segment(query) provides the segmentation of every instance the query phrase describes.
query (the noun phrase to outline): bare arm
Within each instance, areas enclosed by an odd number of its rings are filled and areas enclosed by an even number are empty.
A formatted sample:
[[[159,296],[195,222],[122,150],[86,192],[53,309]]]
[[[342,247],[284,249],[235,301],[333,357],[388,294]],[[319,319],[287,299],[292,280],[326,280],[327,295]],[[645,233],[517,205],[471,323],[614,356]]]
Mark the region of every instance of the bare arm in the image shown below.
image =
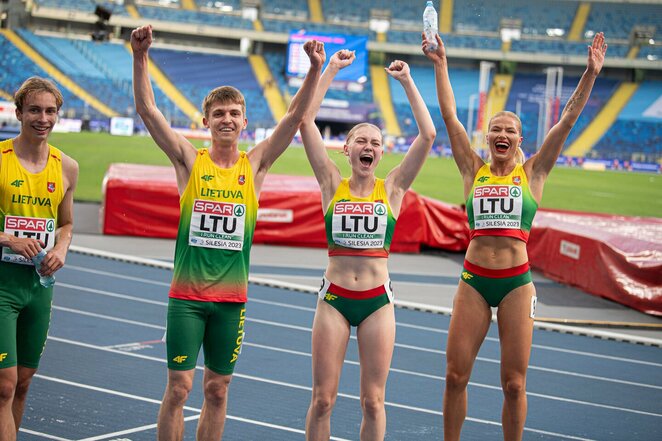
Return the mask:
[[[323,51],[323,43],[312,40],[304,43],[304,49],[310,60],[311,65],[302,85],[293,98],[286,114],[279,122],[271,135],[252,149],[248,154],[256,172],[256,181],[260,182],[275,160],[282,154],[292,141],[304,118],[306,112],[313,99],[320,77],[321,69],[324,62],[321,55]]]
[[[313,101],[304,118],[301,128],[301,133],[306,154],[319,184],[322,194],[323,209],[325,209],[326,202],[330,201],[341,179],[341,175],[337,166],[329,157],[323,140],[319,130],[315,123],[315,119],[325,95],[337,73],[343,68],[352,64],[355,58],[354,52],[346,50],[341,50],[332,56],[320,79]]]
[[[52,274],[64,266],[69,247],[72,241],[73,223],[73,196],[77,183],[79,167],[76,161],[69,157],[63,154],[62,159],[63,178],[66,190],[62,201],[58,207],[58,224],[55,233],[55,245],[47,254],[41,264],[40,270],[43,275],[47,276]]]
[[[587,102],[596,79],[603,65],[607,47],[603,33],[597,33],[594,38],[592,45],[588,47],[588,54],[587,67],[570,99],[568,100],[558,123],[551,128],[544,141],[538,153],[532,156],[524,166],[532,186],[534,197],[539,192],[538,201],[542,195],[542,185],[555,164],[566,140]]]
[[[386,185],[389,192],[389,202],[393,205],[397,196],[401,198],[410,186],[423,165],[430,151],[436,135],[436,131],[433,122],[426,105],[411,76],[409,67],[404,61],[396,60],[386,69],[387,73],[400,82],[404,89],[411,107],[414,118],[418,127],[419,133],[412,143],[401,163],[390,172],[386,179]]]
[[[174,131],[156,105],[153,91],[148,72],[148,50],[152,43],[152,28],[150,24],[134,30],[131,35],[131,45],[133,53],[133,85],[136,110],[142,119],[150,134],[156,143],[164,152],[175,166],[180,194],[186,186],[197,152],[194,146],[183,136]]]
[[[438,101],[450,141],[453,157],[465,183],[465,193],[468,191],[479,168],[484,164],[482,160],[471,147],[469,138],[465,129],[457,116],[457,109],[448,71],[448,65],[444,45],[441,39],[437,34],[437,48],[433,51],[428,50],[428,43],[423,35],[422,49],[427,58],[433,61]]]

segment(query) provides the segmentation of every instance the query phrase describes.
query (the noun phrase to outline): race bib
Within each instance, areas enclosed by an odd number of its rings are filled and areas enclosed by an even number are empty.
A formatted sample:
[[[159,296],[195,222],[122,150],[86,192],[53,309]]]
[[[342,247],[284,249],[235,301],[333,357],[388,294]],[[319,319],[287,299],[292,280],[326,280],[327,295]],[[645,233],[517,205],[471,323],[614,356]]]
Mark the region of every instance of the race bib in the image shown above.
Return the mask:
[[[48,251],[53,248],[55,241],[55,236],[56,224],[55,219],[47,218],[38,218],[15,216],[9,215],[5,217],[4,228],[4,233],[11,234],[19,238],[29,238],[39,240],[45,245],[44,248]],[[8,247],[2,247],[2,261],[4,262],[33,265],[32,261],[20,255],[15,253]]]
[[[243,247],[246,209],[245,204],[239,204],[195,199],[193,206],[189,234],[189,245],[193,246],[218,249],[241,251]]]
[[[521,187],[514,185],[487,185],[474,188],[473,199],[474,229],[520,229],[521,225],[521,217],[523,200]]]
[[[380,248],[384,247],[388,218],[388,211],[386,205],[380,202],[340,202],[335,204],[332,219],[332,237],[335,244],[348,248],[363,249]]]

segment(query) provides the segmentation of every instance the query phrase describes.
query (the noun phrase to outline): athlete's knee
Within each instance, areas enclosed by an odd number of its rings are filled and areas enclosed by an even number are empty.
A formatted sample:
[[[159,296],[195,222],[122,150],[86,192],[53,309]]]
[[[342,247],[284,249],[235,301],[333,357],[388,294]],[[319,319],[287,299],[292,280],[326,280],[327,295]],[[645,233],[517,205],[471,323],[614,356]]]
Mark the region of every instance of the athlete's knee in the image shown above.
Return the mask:
[[[446,385],[446,389],[453,392],[457,392],[465,390],[469,382],[470,374],[458,371],[453,369],[449,366],[447,367],[447,371],[445,379]]]
[[[313,412],[316,416],[322,416],[330,414],[335,404],[336,400],[336,394],[334,393],[323,392],[314,390],[311,402],[311,408]]]
[[[22,380],[20,377],[16,385],[15,396],[18,399],[23,399],[26,397],[31,383],[32,377],[28,377],[30,378],[23,378]]]
[[[166,396],[168,400],[173,404],[177,406],[183,406],[187,400],[192,389],[192,384],[187,382],[179,381],[174,381],[168,383],[166,390]]]
[[[205,383],[204,390],[204,394],[205,400],[208,404],[216,406],[220,406],[224,405],[227,399],[228,392],[230,381],[230,377],[226,378],[223,378],[211,380]]]
[[[374,418],[378,416],[384,412],[384,398],[383,394],[367,394],[361,396],[361,405],[363,412],[364,416],[370,418]]]
[[[504,395],[506,399],[518,399],[524,396],[525,392],[526,385],[525,378],[520,375],[515,375],[511,376],[506,376],[502,381],[502,387]]]
[[[11,403],[14,398],[16,390],[16,383],[12,380],[8,378],[0,378],[0,408],[7,403]]]

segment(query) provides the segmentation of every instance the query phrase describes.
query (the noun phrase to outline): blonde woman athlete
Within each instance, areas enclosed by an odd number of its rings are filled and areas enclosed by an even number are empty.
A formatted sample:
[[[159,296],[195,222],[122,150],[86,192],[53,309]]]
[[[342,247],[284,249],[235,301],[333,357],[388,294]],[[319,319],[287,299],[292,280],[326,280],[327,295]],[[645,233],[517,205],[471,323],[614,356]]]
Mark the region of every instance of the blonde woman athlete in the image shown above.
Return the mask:
[[[352,325],[356,326],[360,363],[360,398],[363,415],[360,432],[360,440],[384,440],[386,421],[384,405],[385,390],[395,339],[395,323],[392,294],[387,266],[387,258],[396,220],[400,212],[403,196],[412,183],[429,153],[436,134],[429,112],[411,77],[408,64],[396,60],[385,70],[402,85],[410,102],[419,132],[401,163],[383,179],[375,177],[375,170],[383,154],[383,141],[380,129],[372,124],[360,123],[348,133],[343,150],[351,166],[351,176],[344,179],[335,163],[330,159],[314,118],[331,83],[338,71],[352,63],[355,57],[353,52],[342,50],[333,55],[321,78],[314,100],[301,127],[301,132],[306,152],[320,186],[329,250],[329,260],[319,297],[312,333],[312,361],[313,391],[306,422],[306,439],[310,441],[330,439],[330,416],[336,399],[339,379]]]
[[[457,117],[456,105],[449,77],[444,43],[437,37],[438,49],[429,52],[424,36],[422,46],[426,56],[433,62],[439,103],[450,141],[454,158],[463,180],[471,237],[453,306],[447,346],[446,384],[443,403],[444,440],[459,441],[461,428],[467,412],[467,386],[475,359],[488,330],[491,319],[491,307],[498,307],[497,315],[501,349],[501,381],[504,397],[502,420],[504,439],[508,441],[521,440],[527,412],[526,374],[531,348],[536,295],[531,279],[526,245],[534,215],[541,199],[545,182],[557,159],[570,132],[586,103],[603,64],[607,47],[602,33],[598,33],[588,48],[587,66],[558,123],[551,128],[538,152],[524,162],[520,146],[523,139],[520,119],[512,112],[498,112],[489,122],[486,138],[491,158],[487,164],[471,149],[469,137]]]

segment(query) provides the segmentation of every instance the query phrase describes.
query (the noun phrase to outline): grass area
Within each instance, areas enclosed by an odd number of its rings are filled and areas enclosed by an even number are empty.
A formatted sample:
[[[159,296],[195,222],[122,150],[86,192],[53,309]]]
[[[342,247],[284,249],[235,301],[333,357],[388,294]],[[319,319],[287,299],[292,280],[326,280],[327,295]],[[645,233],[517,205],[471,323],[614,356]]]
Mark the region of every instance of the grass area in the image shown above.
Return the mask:
[[[548,208],[638,216],[662,217],[662,176],[649,173],[603,172],[561,167],[557,167],[548,178],[541,206]],[[74,199],[81,201],[101,201],[101,184],[104,174],[111,163],[122,162],[158,165],[170,165],[168,159],[154,143],[150,137],[118,137],[105,134],[87,132],[78,134],[52,133],[50,142],[78,161],[80,168],[79,182]],[[454,162],[449,158],[429,158],[412,188],[420,194],[450,203],[463,204],[462,183]],[[291,147],[272,167],[271,173],[312,176],[312,171],[302,148]],[[401,161],[401,155],[385,155],[377,171],[378,176],[385,176],[387,172]],[[345,158],[339,153],[331,152],[331,157],[337,162],[345,176],[349,176],[349,167]],[[203,145],[202,141],[195,141],[195,145],[199,147]]]

